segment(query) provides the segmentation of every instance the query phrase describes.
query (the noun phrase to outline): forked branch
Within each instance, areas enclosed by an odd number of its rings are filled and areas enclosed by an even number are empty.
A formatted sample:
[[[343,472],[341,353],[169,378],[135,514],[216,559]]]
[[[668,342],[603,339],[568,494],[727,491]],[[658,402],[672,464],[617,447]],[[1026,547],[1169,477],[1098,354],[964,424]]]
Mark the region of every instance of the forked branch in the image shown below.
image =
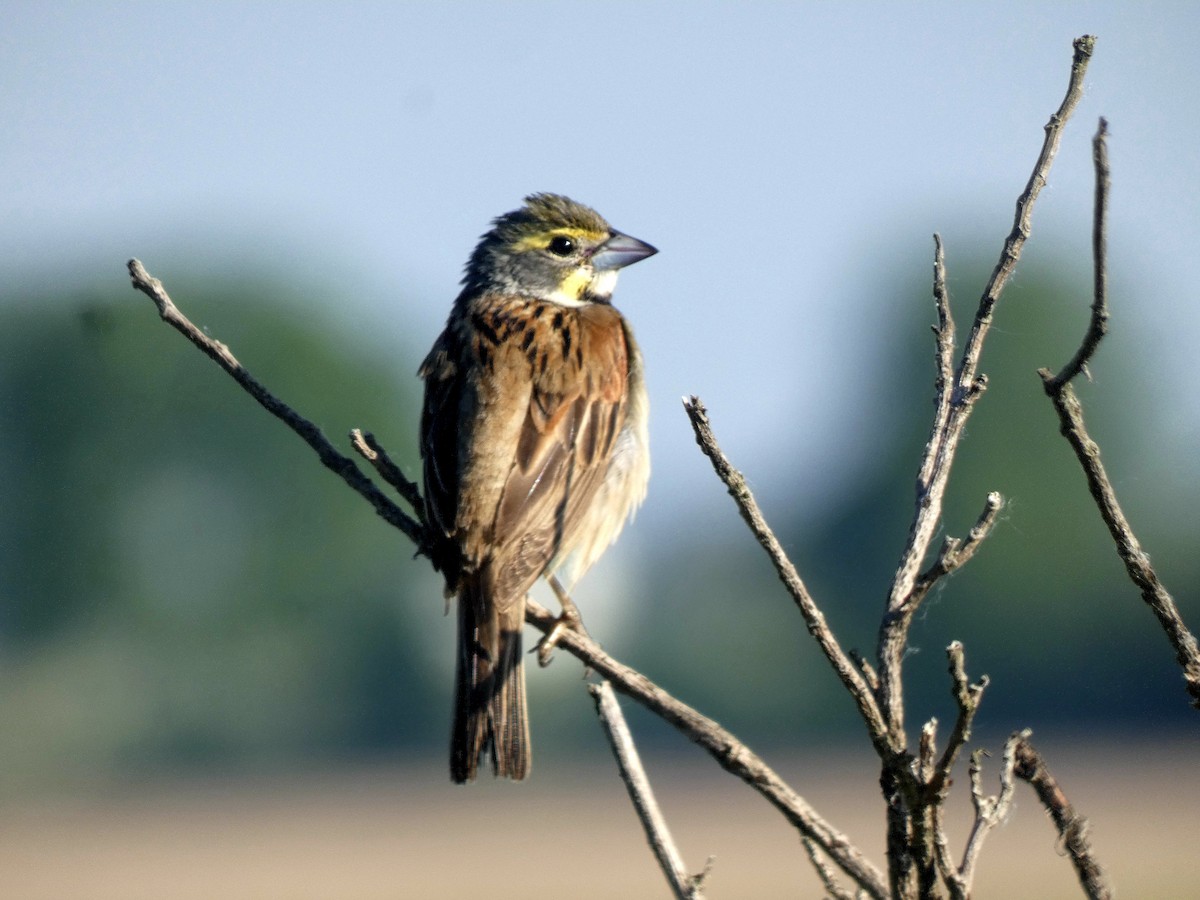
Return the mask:
[[[1193,707],[1200,709],[1200,648],[1195,637],[1185,624],[1173,597],[1162,584],[1122,510],[1102,460],[1099,446],[1092,440],[1085,426],[1082,407],[1070,382],[1087,367],[1106,332],[1109,315],[1107,301],[1106,227],[1110,176],[1107,154],[1107,123],[1102,118],[1093,142],[1096,183],[1095,192],[1093,237],[1094,292],[1089,325],[1080,346],[1072,358],[1056,376],[1044,367],[1038,374],[1060,420],[1060,429],[1081,465],[1091,494],[1129,576],[1158,620],[1173,648]]]
[[[1094,37],[1086,35],[1075,40],[1071,72],[1065,97],[1046,125],[1043,144],[1026,187],[1017,200],[1014,223],[983,293],[956,370],[950,375],[948,369],[953,350],[953,326],[946,289],[945,261],[941,237],[936,237],[934,292],[940,322],[935,329],[939,375],[935,417],[918,475],[914,512],[907,540],[890,592],[878,644],[879,701],[896,754],[906,746],[901,671],[909,624],[921,597],[916,594],[918,575],[941,521],[945,492],[958,444],[975,403],[986,387],[986,378],[978,373],[979,361],[996,306],[1030,234],[1033,209],[1060,145],[1063,128],[1082,96],[1085,73],[1095,45]]]
[[[972,754],[969,772],[972,801],[975,812],[975,817],[960,866],[953,881],[964,897],[969,896],[981,850],[987,834],[1005,819],[1011,809],[1015,786],[1014,779],[1014,770],[1016,763],[1016,750],[1020,741],[1027,738],[1031,732],[1027,730],[1011,736],[1005,745],[999,777],[1000,789],[997,795],[985,795],[982,785],[982,760],[988,755],[982,750],[977,750]]]
[[[640,673],[615,660],[589,639],[574,630],[561,631],[558,646],[574,655],[599,675],[611,681],[615,690],[633,699],[675,727],[708,752],[721,767],[740,778],[773,805],[802,835],[815,841],[831,860],[871,897],[882,898],[889,894],[881,874],[846,837],[831,826],[764,761],[719,724],[678,700]],[[526,621],[545,633],[553,629],[559,619],[533,600],[527,600]]]

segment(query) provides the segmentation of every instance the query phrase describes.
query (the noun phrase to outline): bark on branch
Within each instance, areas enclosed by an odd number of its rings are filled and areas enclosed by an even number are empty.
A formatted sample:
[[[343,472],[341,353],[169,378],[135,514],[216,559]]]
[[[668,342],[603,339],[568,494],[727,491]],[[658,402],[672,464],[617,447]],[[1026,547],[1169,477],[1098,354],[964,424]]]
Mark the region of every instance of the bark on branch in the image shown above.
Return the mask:
[[[1071,859],[1085,893],[1093,900],[1110,900],[1114,893],[1103,870],[1093,855],[1088,830],[1087,820],[1077,814],[1056,780],[1051,774],[1040,754],[1032,745],[1027,731],[1021,735],[1015,747],[1015,776],[1030,784],[1051,817],[1058,831],[1063,845]]]
[[[703,900],[702,886],[708,870],[698,876],[689,875],[656,800],[636,747],[609,681],[604,681],[596,684],[589,685],[588,689],[596,705],[597,713],[618,763],[618,769],[652,850],[676,897],[680,900]]]
[[[1096,181],[1093,232],[1094,292],[1089,326],[1076,353],[1057,375],[1044,368],[1038,372],[1059,419],[1060,431],[1074,452],[1083,470],[1089,490],[1129,577],[1138,588],[1144,601],[1152,610],[1173,648],[1193,707],[1200,709],[1200,648],[1195,637],[1185,624],[1173,597],[1162,584],[1122,510],[1101,458],[1100,449],[1086,429],[1081,405],[1071,383],[1087,366],[1107,331],[1108,318],[1106,245],[1107,213],[1110,176],[1107,154],[1107,122],[1102,118],[1092,144]]]

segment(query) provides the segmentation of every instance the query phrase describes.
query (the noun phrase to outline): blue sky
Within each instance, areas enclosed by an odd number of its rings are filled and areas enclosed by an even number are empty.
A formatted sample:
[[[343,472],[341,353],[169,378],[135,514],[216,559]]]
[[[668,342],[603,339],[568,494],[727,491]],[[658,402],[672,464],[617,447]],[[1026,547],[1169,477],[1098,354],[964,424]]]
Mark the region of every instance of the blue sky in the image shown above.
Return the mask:
[[[686,507],[702,520],[731,517],[720,490],[696,490],[707,474],[678,403],[683,394],[700,393],[731,456],[761,486],[787,481],[814,510],[833,500],[841,479],[866,452],[862,399],[881,375],[887,341],[928,341],[927,333],[892,334],[911,283],[929,279],[932,232],[944,234],[953,271],[956,251],[982,243],[997,254],[1051,114],[1065,91],[1073,36],[1099,35],[1085,94],[1037,211],[1028,261],[1077,257],[1081,303],[1087,300],[1092,173],[1089,142],[1100,114],[1111,120],[1114,181],[1110,240],[1114,283],[1137,291],[1112,297],[1123,339],[1148,347],[1170,394],[1146,400],[1170,413],[1161,453],[1191,460],[1200,430],[1200,392],[1192,376],[1199,329],[1193,269],[1200,242],[1200,139],[1195,112],[1200,89],[1200,7],[1186,4],[1044,4],[440,3],[436,4],[14,3],[0,32],[0,203],[0,302],[19,302],[22,285],[124,283],[123,262],[136,255],[159,277],[202,272],[289,272],[314,285],[315,303],[335,309],[356,332],[394,349],[396,378],[410,378],[449,308],[465,258],[490,219],[535,190],[561,191],[598,208],[615,226],[659,246],[661,255],[625,273],[615,299],[633,322],[646,354],[654,416],[655,476],[643,521],[664,528]],[[966,285],[958,307],[965,318],[976,286]]]

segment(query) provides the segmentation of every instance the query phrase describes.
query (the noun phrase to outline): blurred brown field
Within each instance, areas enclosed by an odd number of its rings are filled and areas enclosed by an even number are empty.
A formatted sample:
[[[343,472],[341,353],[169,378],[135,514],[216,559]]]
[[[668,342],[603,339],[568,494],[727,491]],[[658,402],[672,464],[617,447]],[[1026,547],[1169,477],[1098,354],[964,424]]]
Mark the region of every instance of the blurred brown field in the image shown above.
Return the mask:
[[[592,759],[584,775],[540,770],[523,786],[489,781],[458,789],[443,780],[442,761],[422,759],[418,767],[376,766],[260,779],[158,781],[89,792],[9,801],[0,812],[0,896],[9,900],[106,900],[248,898],[372,900],[397,897],[496,898],[537,896],[589,898],[669,897],[612,764]],[[1046,744],[1042,751],[1076,807],[1091,820],[1094,846],[1123,899],[1195,896],[1200,873],[1196,741],[1167,744]],[[696,870],[714,856],[706,893],[712,898],[818,897],[822,894],[795,834],[769,805],[698,755],[685,761],[653,757],[647,764],[686,862]],[[1053,898],[1081,896],[1071,866],[1059,850],[1052,827],[1030,790],[1019,783],[1015,812],[987,841],[978,875],[977,898]],[[883,815],[871,760],[855,750],[772,762],[827,819],[882,864]],[[962,847],[968,812],[965,773],[960,770],[951,803],[952,848]],[[994,785],[995,760],[990,761],[986,784]]]

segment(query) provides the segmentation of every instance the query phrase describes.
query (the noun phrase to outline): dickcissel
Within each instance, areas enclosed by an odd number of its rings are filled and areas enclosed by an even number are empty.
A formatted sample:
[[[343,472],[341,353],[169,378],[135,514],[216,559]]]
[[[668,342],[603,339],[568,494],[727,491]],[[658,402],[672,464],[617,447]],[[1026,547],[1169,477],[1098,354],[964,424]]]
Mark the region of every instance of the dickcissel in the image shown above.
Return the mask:
[[[419,370],[426,386],[420,433],[426,508],[433,535],[432,560],[445,577],[447,597],[458,597],[458,648],[450,768],[455,783],[474,780],[482,753],[490,749],[496,775],[524,779],[531,764],[521,641],[527,591],[540,576],[552,574],[569,561],[571,584],[610,546],[645,495],[649,472],[646,395],[641,355],[626,320],[610,303],[619,270],[657,252],[652,246],[615,230],[595,211],[560,195],[541,193],[528,196],[523,207],[496,218],[473,252],[447,324]]]

